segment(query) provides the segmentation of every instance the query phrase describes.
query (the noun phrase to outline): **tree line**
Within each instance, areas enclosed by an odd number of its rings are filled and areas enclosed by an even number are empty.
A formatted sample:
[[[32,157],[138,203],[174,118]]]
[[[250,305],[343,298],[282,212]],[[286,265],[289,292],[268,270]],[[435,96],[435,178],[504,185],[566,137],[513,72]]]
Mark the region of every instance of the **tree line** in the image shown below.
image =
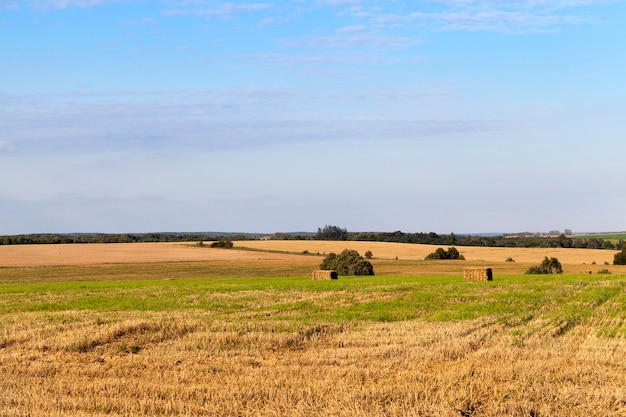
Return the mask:
[[[259,238],[254,234],[225,234],[213,235],[206,233],[152,233],[130,234],[106,234],[102,233],[92,234],[87,233],[67,234],[45,233],[47,234],[28,234],[0,236],[0,245],[37,244],[77,244],[100,243],[128,243],[151,242],[194,242],[227,240],[246,240]]]
[[[440,245],[445,246],[467,246],[537,248],[578,248],[620,250],[625,247],[624,240],[620,240],[616,243],[600,238],[584,238],[569,237],[563,234],[557,237],[543,236],[489,236],[473,235],[439,234],[432,232],[407,233],[402,231],[386,232],[348,232],[347,229],[336,226],[326,226],[318,229],[317,233],[276,233],[268,237],[277,240],[329,240],[352,241],[389,242]],[[228,239],[232,241],[245,240],[254,240],[266,236],[258,233],[152,233],[130,234],[111,234],[96,233],[92,234],[29,234],[0,236],[0,245],[25,244],[97,243],[171,242],[190,242],[213,241]]]
[[[621,250],[624,246],[624,239],[616,243],[600,238],[573,238],[562,234],[558,237],[546,236],[490,236],[472,235],[438,234],[433,232],[425,233],[421,232],[415,233],[406,233],[401,231],[389,232],[349,232],[345,229],[335,226],[327,226],[318,229],[318,233],[313,236],[301,236],[302,239],[359,241],[388,242],[443,245],[502,247],[519,247],[528,248],[532,247],[549,248],[577,248],[598,249]]]

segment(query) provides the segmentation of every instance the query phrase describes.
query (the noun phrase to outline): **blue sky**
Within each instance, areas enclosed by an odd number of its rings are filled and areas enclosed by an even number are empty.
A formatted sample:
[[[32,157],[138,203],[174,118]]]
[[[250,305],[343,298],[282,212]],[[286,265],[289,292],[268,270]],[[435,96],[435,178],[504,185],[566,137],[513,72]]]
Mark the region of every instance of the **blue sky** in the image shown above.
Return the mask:
[[[436,0],[415,2],[352,0],[232,1],[0,0],[0,234],[67,232],[242,231],[267,232],[313,231],[330,223],[354,231],[388,231],[458,233],[564,230],[583,231],[620,231],[626,229],[626,195],[624,184],[626,133],[626,1],[592,0]]]

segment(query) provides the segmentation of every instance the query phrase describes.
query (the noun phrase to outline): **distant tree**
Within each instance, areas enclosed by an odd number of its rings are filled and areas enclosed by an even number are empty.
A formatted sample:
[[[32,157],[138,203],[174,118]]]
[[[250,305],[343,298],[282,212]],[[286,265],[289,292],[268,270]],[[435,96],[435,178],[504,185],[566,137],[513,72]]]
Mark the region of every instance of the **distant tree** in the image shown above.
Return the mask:
[[[614,260],[613,264],[616,265],[626,265],[626,248],[625,246],[622,250],[614,255]]]
[[[430,254],[425,257],[426,260],[463,260],[465,259],[463,255],[461,255],[455,247],[450,247],[447,251],[442,248],[438,248],[434,252]]]
[[[338,255],[334,253],[329,253],[320,265],[320,269],[325,270],[333,270],[337,271],[338,275],[374,275],[374,272],[372,264],[366,260],[355,250],[346,249]]]
[[[370,259],[372,259],[373,255],[372,251],[371,250],[367,250],[364,254],[364,257],[369,260]]]
[[[563,248],[571,248],[573,244],[573,240],[572,239],[567,237],[566,234],[561,234],[558,238],[558,240],[557,241],[559,246]]]
[[[606,240],[602,243],[602,247],[600,248],[605,249],[614,250],[615,248],[615,244],[608,240]]]
[[[230,240],[223,240],[221,239],[217,241],[211,243],[210,247],[213,248],[222,248],[229,249],[233,247],[234,246],[232,241]]]
[[[525,273],[528,274],[562,274],[563,272],[562,266],[558,259],[554,257],[548,258],[546,256],[540,265],[530,267]]]
[[[322,228],[318,228],[317,235],[316,233],[316,238],[320,240],[344,240],[342,241],[348,240],[348,233],[347,229],[336,226],[327,225]]]

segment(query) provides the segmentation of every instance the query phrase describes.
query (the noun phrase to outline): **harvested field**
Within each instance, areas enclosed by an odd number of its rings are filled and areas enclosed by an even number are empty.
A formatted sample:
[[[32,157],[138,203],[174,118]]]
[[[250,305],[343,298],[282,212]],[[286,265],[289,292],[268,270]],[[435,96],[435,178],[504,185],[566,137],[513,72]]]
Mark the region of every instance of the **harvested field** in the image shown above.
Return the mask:
[[[255,241],[235,242],[235,246],[243,246],[258,249],[285,251],[299,253],[306,252],[323,254],[331,252],[338,253],[347,248],[356,250],[363,255],[368,250],[372,251],[376,259],[422,260],[440,246],[434,245],[411,244],[384,242],[336,241],[273,241]],[[500,248],[455,246],[464,257],[469,261],[504,262],[509,256],[518,262],[527,263],[540,263],[545,256],[558,258],[562,263],[573,264],[602,264],[606,262],[612,263],[614,254],[618,251],[590,249],[536,248]]]
[[[197,261],[240,260],[272,260],[293,258],[294,255],[257,252],[235,251],[205,247],[200,247],[193,243],[112,243],[110,244],[68,244],[46,245],[0,245],[0,266],[35,266],[58,265],[82,265],[120,263],[141,263],[164,262]]]
[[[234,416],[290,416],[325,417],[380,416],[393,417],[442,416],[447,417],[626,416],[626,351],[625,280],[624,276],[506,276],[496,282],[465,282],[461,276],[421,277],[349,277],[335,281],[312,281],[309,277],[155,281],[0,285],[0,416]]]
[[[465,257],[466,261],[424,261],[425,257],[439,246],[380,242],[286,241],[236,241],[233,249],[220,249],[188,243],[79,244],[0,246],[0,282],[14,281],[19,278],[18,268],[25,275],[24,282],[31,281],[33,276],[42,273],[41,267],[49,267],[52,274],[55,267],[70,266],[96,266],[113,271],[117,265],[135,264],[133,274],[121,272],[113,274],[120,279],[148,279],[153,270],[163,263],[162,270],[170,270],[173,277],[179,276],[175,269],[193,270],[200,276],[210,277],[221,276],[303,276],[318,268],[324,255],[330,252],[338,253],[345,249],[354,249],[363,254],[370,249],[375,257],[371,261],[377,275],[405,275],[462,274],[465,267],[493,267],[495,274],[520,274],[533,265],[539,264],[545,256],[559,258],[565,273],[596,272],[602,268],[607,268],[616,273],[626,273],[626,266],[612,266],[613,257],[616,251],[606,250],[570,249],[456,247]],[[107,271],[98,271],[96,275],[103,276]],[[61,280],[63,271],[59,267],[58,273]],[[510,257],[516,262],[503,262]],[[2,278],[9,275],[13,278]]]

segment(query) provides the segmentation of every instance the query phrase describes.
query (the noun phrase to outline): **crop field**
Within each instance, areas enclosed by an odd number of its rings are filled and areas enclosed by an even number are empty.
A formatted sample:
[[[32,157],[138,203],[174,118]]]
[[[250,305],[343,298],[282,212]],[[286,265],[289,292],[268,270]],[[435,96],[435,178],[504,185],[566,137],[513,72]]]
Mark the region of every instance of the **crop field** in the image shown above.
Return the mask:
[[[626,269],[608,264],[616,251],[573,250],[537,253],[531,249],[458,248],[467,261],[423,261],[434,246],[354,242],[258,242],[236,242],[243,250],[214,249],[187,244],[65,245],[0,247],[0,416],[511,416],[626,416]],[[311,281],[310,272],[318,267],[324,253],[345,249],[372,250],[376,277],[344,277],[331,281]],[[526,266],[541,262],[544,256],[558,256],[567,272],[562,275],[523,275]],[[466,282],[462,276],[464,266],[492,266],[494,282]],[[598,274],[599,269],[609,269],[611,274]]]
[[[620,240],[626,240],[626,233],[600,233],[598,234],[580,235],[576,235],[573,237],[583,239],[591,239],[593,238],[598,239],[602,239],[606,241],[610,241],[616,244]]]

